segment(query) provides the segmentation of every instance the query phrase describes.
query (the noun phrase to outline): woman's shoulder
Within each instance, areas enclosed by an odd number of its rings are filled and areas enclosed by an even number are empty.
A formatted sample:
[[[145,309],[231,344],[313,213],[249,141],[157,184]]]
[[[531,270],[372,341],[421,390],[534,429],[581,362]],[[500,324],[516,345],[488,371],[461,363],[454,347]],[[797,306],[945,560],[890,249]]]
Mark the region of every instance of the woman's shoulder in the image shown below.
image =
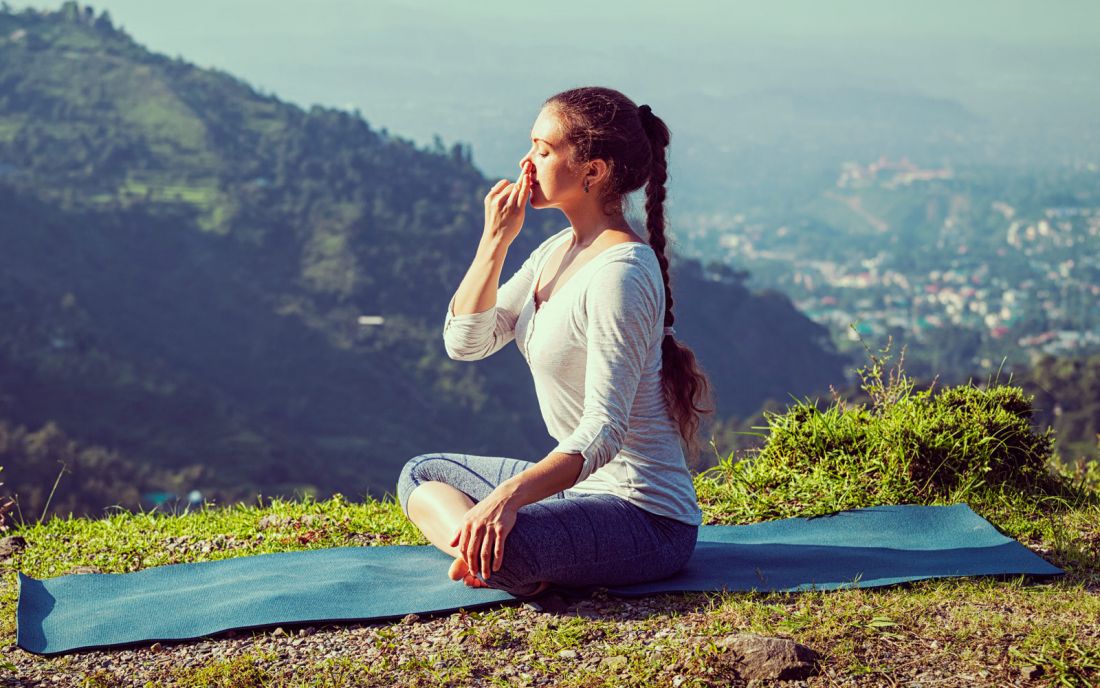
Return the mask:
[[[663,281],[659,262],[653,249],[649,244],[636,242],[623,242],[613,246],[596,258],[601,262],[595,269],[595,274],[600,274],[600,278],[604,280],[625,279],[631,277],[638,279],[654,278]]]
[[[615,246],[615,250],[598,257],[600,264],[596,265],[589,276],[586,289],[589,293],[589,298],[617,300],[622,299],[633,301],[642,300],[655,302],[659,292],[663,293],[664,284],[659,264],[651,248],[647,245],[632,242]]]

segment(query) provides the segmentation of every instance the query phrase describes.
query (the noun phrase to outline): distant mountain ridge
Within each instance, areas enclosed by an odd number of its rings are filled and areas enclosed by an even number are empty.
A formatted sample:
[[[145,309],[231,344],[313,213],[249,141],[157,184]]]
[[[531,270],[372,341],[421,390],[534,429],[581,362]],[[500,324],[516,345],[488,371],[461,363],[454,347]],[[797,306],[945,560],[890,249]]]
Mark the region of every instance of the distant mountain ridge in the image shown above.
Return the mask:
[[[32,428],[54,419],[72,438],[121,451],[135,461],[175,469],[199,463],[210,466],[209,480],[257,486],[265,495],[309,487],[324,491],[392,493],[400,464],[417,453],[444,450],[510,455],[538,461],[550,447],[525,362],[515,350],[475,364],[448,360],[440,339],[445,306],[469,265],[483,225],[483,197],[492,183],[471,165],[468,147],[421,149],[346,112],[316,106],[307,111],[261,93],[226,74],[149,52],[92,10],[68,2],[58,12],[0,11],[0,247],[0,417]],[[736,279],[711,281],[696,262],[671,257],[678,335],[694,348],[716,387],[719,414],[752,412],[766,399],[813,393],[841,379],[844,360],[830,349],[825,329],[806,319],[779,293],[752,294]],[[505,279],[542,240],[566,225],[560,212],[532,211],[505,264]],[[380,328],[357,324],[362,314],[384,316]]]

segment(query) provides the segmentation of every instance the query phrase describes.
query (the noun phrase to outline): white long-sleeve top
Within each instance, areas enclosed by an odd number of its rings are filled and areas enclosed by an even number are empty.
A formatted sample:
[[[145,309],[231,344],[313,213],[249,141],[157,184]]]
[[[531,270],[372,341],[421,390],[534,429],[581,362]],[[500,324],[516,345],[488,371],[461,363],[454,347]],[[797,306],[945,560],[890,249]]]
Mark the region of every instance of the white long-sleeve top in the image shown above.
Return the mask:
[[[661,269],[653,249],[647,244],[627,242],[609,246],[575,271],[550,299],[535,309],[534,294],[536,279],[556,247],[567,242],[573,229],[569,226],[537,247],[512,277],[498,288],[496,306],[481,313],[454,315],[454,298],[448,306],[443,331],[445,348],[451,359],[474,361],[492,355],[514,339],[530,367],[541,412],[549,433],[558,443],[551,452],[580,453],[584,460],[574,491],[590,493],[612,493],[654,513],[694,525],[702,524],[702,514],[676,426],[662,394],[660,376],[664,330],[665,294]]]

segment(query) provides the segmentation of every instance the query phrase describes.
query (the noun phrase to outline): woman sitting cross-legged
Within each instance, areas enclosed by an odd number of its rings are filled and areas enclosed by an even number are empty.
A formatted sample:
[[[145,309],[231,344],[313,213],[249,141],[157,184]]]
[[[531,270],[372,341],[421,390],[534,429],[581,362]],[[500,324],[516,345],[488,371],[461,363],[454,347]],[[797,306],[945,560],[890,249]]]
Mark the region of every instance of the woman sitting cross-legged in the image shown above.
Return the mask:
[[[692,351],[675,340],[663,222],[669,129],[645,104],[639,107],[618,90],[588,86],[561,92],[545,101],[533,125],[530,150],[520,161],[521,173],[516,181],[500,180],[485,196],[486,223],[476,256],[449,305],[444,323],[444,343],[451,359],[480,361],[514,340],[531,369],[543,419],[557,444],[541,462],[446,452],[415,456],[404,465],[398,480],[398,497],[405,513],[434,545],[455,558],[449,576],[470,586],[498,588],[519,597],[533,596],[549,586],[625,585],[668,577],[683,567],[693,553],[702,517],[681,439],[694,455],[700,414],[714,411],[695,404],[710,393],[707,378],[698,368]],[[507,250],[522,228],[526,202],[537,208],[559,207],[571,224],[537,247],[505,285],[497,287]],[[645,185],[647,242],[632,230],[624,215],[625,195]]]

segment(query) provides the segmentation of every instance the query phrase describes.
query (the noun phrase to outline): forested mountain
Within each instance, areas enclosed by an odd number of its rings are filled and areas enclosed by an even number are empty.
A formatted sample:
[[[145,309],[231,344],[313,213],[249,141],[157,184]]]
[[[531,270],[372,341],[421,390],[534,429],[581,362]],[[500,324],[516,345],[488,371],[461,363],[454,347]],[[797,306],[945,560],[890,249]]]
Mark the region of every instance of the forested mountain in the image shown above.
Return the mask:
[[[0,420],[33,429],[54,420],[72,441],[121,453],[133,465],[156,467],[175,475],[198,464],[206,469],[193,487],[250,488],[272,495],[307,487],[349,494],[393,492],[400,464],[415,454],[442,450],[511,455],[537,461],[550,447],[524,360],[513,347],[478,364],[448,360],[441,339],[444,309],[472,259],[483,221],[483,197],[493,183],[472,166],[466,146],[422,148],[367,123],[360,115],[317,106],[303,111],[230,76],[150,52],[92,10],[69,2],[58,12],[0,10]],[[713,282],[696,263],[671,257],[678,336],[694,348],[715,386],[719,415],[750,413],[766,400],[813,393],[842,380],[843,359],[831,350],[824,328],[806,319],[778,292],[751,294],[736,277]],[[567,223],[559,211],[529,211],[526,226],[509,253],[503,275],[510,276],[535,246]],[[5,465],[5,490],[19,484],[19,464]],[[360,315],[383,316],[382,325],[359,325]]]

